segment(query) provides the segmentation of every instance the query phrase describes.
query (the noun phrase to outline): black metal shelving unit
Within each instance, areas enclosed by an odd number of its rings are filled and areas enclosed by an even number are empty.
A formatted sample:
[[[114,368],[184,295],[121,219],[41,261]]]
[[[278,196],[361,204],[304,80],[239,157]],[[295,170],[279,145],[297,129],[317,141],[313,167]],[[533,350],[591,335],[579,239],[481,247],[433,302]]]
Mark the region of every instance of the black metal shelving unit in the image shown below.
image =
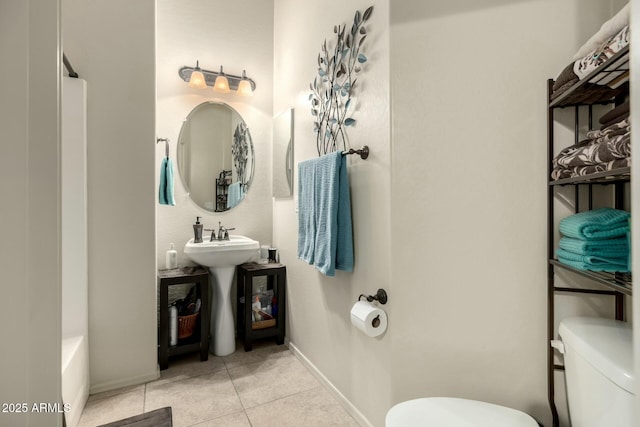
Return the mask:
[[[228,210],[227,204],[228,196],[228,189],[231,183],[232,170],[223,170],[219,175],[219,176],[216,180],[216,203],[215,212],[223,212]]]
[[[559,187],[574,186],[574,205],[576,214],[585,203],[579,199],[585,193],[581,188],[587,187],[586,209],[593,209],[593,185],[613,185],[613,203],[615,208],[623,210],[625,202],[625,185],[630,182],[631,172],[629,167],[624,168],[582,176],[549,181],[547,206],[548,258],[547,266],[548,272],[548,353],[547,366],[549,403],[552,414],[554,427],[559,427],[559,419],[555,401],[555,381],[554,374],[556,370],[564,370],[563,366],[554,363],[554,350],[549,343],[555,338],[555,296],[560,293],[569,294],[592,294],[613,296],[615,301],[615,319],[624,321],[624,296],[632,296],[632,283],[630,274],[594,272],[575,269],[561,263],[554,258],[555,252],[554,201]],[[579,143],[580,109],[588,109],[588,127],[593,130],[593,105],[621,104],[628,94],[629,50],[628,45],[583,79],[556,98],[552,97],[554,80],[548,79],[548,177],[551,177],[554,154],[554,110],[561,108],[573,108],[575,112],[575,143]],[[557,268],[585,278],[602,289],[563,287],[556,286],[555,277]],[[616,87],[612,89],[598,83],[616,80]]]

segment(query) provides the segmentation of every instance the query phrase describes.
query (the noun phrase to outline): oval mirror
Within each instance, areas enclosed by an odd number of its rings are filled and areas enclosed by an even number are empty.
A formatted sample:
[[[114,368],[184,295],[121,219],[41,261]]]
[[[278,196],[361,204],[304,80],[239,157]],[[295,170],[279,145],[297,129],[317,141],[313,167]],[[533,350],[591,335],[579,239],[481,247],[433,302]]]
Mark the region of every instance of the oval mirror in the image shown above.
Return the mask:
[[[195,107],[189,114],[182,126],[178,141],[177,156],[178,168],[183,184],[191,199],[200,207],[211,212],[224,212],[236,206],[242,201],[249,190],[253,177],[255,166],[254,151],[250,132],[241,116],[226,103],[206,102]]]

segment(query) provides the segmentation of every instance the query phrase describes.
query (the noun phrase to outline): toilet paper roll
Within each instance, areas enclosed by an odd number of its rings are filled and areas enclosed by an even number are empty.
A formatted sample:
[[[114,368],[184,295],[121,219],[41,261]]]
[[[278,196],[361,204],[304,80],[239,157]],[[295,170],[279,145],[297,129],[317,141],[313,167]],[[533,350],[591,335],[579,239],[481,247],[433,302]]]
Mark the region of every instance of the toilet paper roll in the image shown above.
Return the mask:
[[[384,333],[387,327],[387,316],[385,311],[365,301],[357,301],[351,309],[351,324],[370,337],[376,337]]]

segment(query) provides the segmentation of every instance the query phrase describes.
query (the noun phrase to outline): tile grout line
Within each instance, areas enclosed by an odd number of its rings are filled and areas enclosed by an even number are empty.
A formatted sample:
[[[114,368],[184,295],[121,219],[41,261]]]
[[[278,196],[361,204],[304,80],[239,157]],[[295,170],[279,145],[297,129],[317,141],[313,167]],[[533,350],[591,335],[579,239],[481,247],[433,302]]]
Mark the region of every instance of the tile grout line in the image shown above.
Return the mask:
[[[251,427],[253,427],[253,423],[251,421],[247,413],[243,402],[239,395],[238,391],[230,375],[229,369],[224,362],[224,369],[226,371],[230,381],[233,387],[239,402],[240,402],[242,409],[237,412],[242,412],[245,416]],[[223,415],[207,420],[201,421],[197,423],[186,427],[195,427],[199,424],[201,424],[205,422],[214,420],[226,417],[235,414],[235,412]],[[215,372],[221,372],[223,369],[220,370]],[[201,375],[197,375],[196,377]]]
[[[320,384],[317,385],[308,389],[299,391],[294,393],[282,396],[279,397],[259,404],[248,408],[249,409],[254,409],[264,405],[270,404],[278,401],[284,399],[289,398],[293,396],[295,396],[299,394],[308,392],[312,390],[319,389],[323,389],[323,386]]]
[[[144,414],[146,411],[146,406],[147,388],[147,384],[149,383],[145,383],[144,386],[143,404],[143,409],[142,413]]]
[[[184,374],[184,377],[180,377],[168,378],[163,380],[162,378],[145,383],[145,385],[150,384],[157,382],[164,381],[160,385],[168,384],[187,380],[191,379],[220,372],[226,368],[219,368],[221,369],[210,371],[204,372],[197,374],[189,374],[191,375]]]
[[[246,408],[240,396],[236,386],[229,372],[229,368],[227,366],[225,361],[225,368],[227,372],[229,379],[230,380],[235,392],[238,399],[241,404],[245,416],[249,422],[249,423],[252,427],[252,424],[246,411]]]

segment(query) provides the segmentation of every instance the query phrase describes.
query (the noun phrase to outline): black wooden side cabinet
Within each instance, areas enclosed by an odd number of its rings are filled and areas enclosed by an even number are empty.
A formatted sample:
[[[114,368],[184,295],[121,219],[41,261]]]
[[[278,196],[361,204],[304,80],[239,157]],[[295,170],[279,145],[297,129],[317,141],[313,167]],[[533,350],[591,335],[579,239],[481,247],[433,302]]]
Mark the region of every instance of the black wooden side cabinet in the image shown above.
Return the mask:
[[[286,284],[286,267],[281,263],[258,264],[252,262],[237,266],[237,296],[238,300],[237,311],[237,327],[238,335],[244,342],[244,351],[252,351],[253,340],[265,338],[275,337],[278,345],[284,344],[285,330]],[[266,286],[263,293],[255,289],[253,279],[260,276],[266,276]],[[261,308],[257,318],[252,306],[257,297],[261,302]]]
[[[209,294],[209,275],[208,270],[202,267],[197,268],[164,270],[158,270],[159,310],[158,355],[160,370],[168,369],[168,357],[196,351],[200,351],[200,361],[208,361],[209,346],[210,301]],[[183,339],[179,339],[176,346],[169,347],[169,333],[168,292],[168,286],[192,283],[199,287],[201,302],[200,312],[194,334],[190,337]]]

